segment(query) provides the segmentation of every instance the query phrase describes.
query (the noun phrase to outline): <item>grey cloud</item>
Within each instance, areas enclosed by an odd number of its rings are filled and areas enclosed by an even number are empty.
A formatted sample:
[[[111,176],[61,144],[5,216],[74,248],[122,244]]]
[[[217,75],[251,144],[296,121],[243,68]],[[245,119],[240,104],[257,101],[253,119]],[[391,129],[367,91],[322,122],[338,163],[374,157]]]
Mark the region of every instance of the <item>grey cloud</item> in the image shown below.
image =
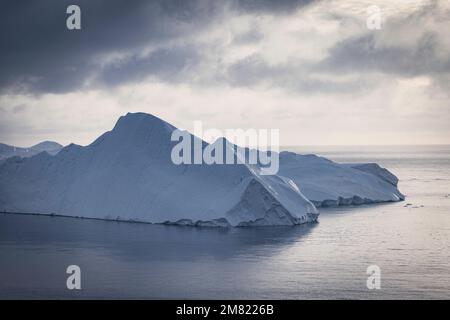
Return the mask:
[[[362,92],[374,86],[374,80],[369,77],[359,77],[353,80],[336,80],[336,77],[328,77],[322,73],[320,78],[312,76],[316,72],[324,72],[314,63],[292,59],[283,64],[275,65],[268,64],[260,55],[256,54],[229,65],[217,68],[209,66],[208,56],[202,53],[204,48],[187,45],[181,45],[168,48],[159,49],[144,57],[136,55],[127,58],[120,62],[106,66],[97,76],[94,81],[97,85],[113,87],[122,84],[125,78],[128,83],[154,79],[169,83],[188,83],[192,86],[204,86],[223,85],[252,88],[261,87],[275,87],[294,92],[321,93],[325,92],[342,93],[351,93]],[[208,68],[207,74],[198,74],[204,62]]]
[[[94,87],[112,87],[126,83],[152,79],[173,83],[182,82],[201,85],[222,84],[251,87],[258,86],[279,87],[296,92],[360,92],[377,85],[369,73],[381,73],[405,76],[430,75],[440,86],[447,87],[450,70],[450,55],[442,55],[441,49],[442,35],[422,27],[423,22],[436,17],[436,4],[429,6],[411,16],[400,18],[381,32],[396,33],[395,24],[407,23],[415,27],[410,32],[420,32],[420,39],[410,47],[390,45],[381,47],[378,42],[380,33],[369,31],[361,36],[342,40],[329,51],[326,59],[317,63],[293,58],[283,64],[274,66],[268,63],[257,54],[230,65],[221,65],[220,51],[224,44],[189,43],[185,38],[206,30],[214,24],[227,22],[227,14],[252,14],[269,13],[273,15],[287,15],[302,6],[309,5],[313,1],[228,0],[224,1],[204,0],[152,0],[118,1],[60,0],[20,1],[3,3],[0,12],[0,39],[3,44],[0,54],[0,92],[11,91],[38,93],[62,93]],[[65,26],[65,10],[69,4],[79,4],[82,12],[82,31],[69,31]],[[256,27],[233,39],[233,45],[257,43],[265,37]],[[95,62],[95,58],[112,53],[124,54],[124,58],[103,66]],[[338,76],[357,73],[358,78],[353,80],[337,81]],[[145,56],[141,55],[142,49],[154,45],[159,48]],[[214,46],[215,54],[212,59],[208,54]],[[334,15],[332,19],[353,19]],[[444,17],[449,16],[446,12],[438,14]]]
[[[300,61],[293,59],[283,64],[274,66],[268,64],[260,57],[256,55],[251,57],[244,59],[230,67],[227,73],[227,82],[233,85],[238,86],[254,87],[255,86],[280,87],[292,92],[298,92],[321,93],[325,92],[346,93],[362,92],[373,85],[371,78],[360,78],[352,80],[339,81],[332,77],[322,74],[321,77],[314,77],[314,73],[319,71],[316,63],[312,63],[307,61]]]
[[[198,18],[206,25],[213,15],[214,6],[198,5],[201,1],[103,1],[50,1],[25,1],[9,2],[0,12],[1,29],[0,38],[4,45],[0,54],[0,67],[2,71],[0,78],[0,88],[24,89],[34,92],[64,92],[80,88],[86,79],[96,72],[95,67],[90,63],[95,56],[111,52],[125,52],[149,44],[158,43],[179,37],[198,28]],[[77,4],[81,7],[82,23],[82,30],[70,31],[65,27],[66,9],[69,4]]]
[[[197,48],[189,46],[178,46],[176,47],[159,49],[144,57],[138,55],[134,55],[123,60],[123,61],[106,66],[95,78],[95,82],[100,85],[113,86],[121,84],[124,80],[127,82],[135,82],[143,80],[147,78],[156,78],[161,81],[171,82],[188,81],[190,76],[195,73],[194,68],[201,62],[202,57]]]
[[[450,53],[447,48],[443,47],[443,43],[447,42],[450,36],[450,29],[448,29],[448,22],[450,18],[450,11],[440,8],[436,1],[407,16],[400,16],[392,19],[379,31],[367,31],[364,35],[343,40],[335,45],[329,52],[328,58],[321,62],[317,68],[321,70],[332,70],[338,74],[359,72],[363,73],[378,72],[388,75],[405,77],[428,76],[434,81],[436,86],[442,87],[448,86],[447,78],[450,74]],[[398,38],[398,43],[392,40],[386,44],[385,35],[392,39]],[[405,36],[410,41],[402,41]]]
[[[257,29],[253,29],[246,32],[237,36],[233,39],[233,43],[236,44],[247,44],[256,43],[260,41],[264,38],[264,34],[258,30]]]
[[[28,106],[24,104],[21,104],[14,106],[13,109],[12,108],[14,114],[21,113],[27,110],[28,108]]]
[[[216,19],[220,19],[225,9],[251,13],[267,12],[281,14],[311,1],[230,0],[226,1],[200,0],[141,0],[129,1],[95,0],[52,0],[30,1],[18,0],[2,3],[0,13],[0,40],[2,44],[0,55],[0,91],[24,91],[36,93],[54,92],[58,93],[82,89],[86,84],[86,80],[91,78],[101,71],[92,61],[96,56],[113,52],[135,52],[145,46],[181,38],[207,28]],[[125,82],[143,77],[145,72],[165,77],[173,72],[173,64],[180,67],[190,59],[171,51],[166,59],[161,52],[146,59],[132,58],[125,64],[107,71],[96,79],[105,81],[105,85]],[[71,3],[81,6],[82,30],[70,31],[65,27],[66,9]],[[115,78],[108,79],[108,74]]]
[[[277,13],[289,13],[297,9],[301,6],[304,6],[314,2],[313,0],[280,0],[276,1],[272,0],[237,0],[233,2],[242,10],[249,12],[258,13],[266,12]]]
[[[437,42],[436,35],[431,32],[422,35],[414,47],[377,47],[376,42],[376,35],[372,34],[365,35],[359,38],[346,40],[337,44],[330,52],[329,58],[320,64],[323,69],[332,69],[338,72],[344,72],[346,71],[357,72],[377,71],[389,74],[396,74],[406,76],[415,76],[433,73],[446,73],[450,72],[450,61],[449,57],[442,59],[437,52]]]

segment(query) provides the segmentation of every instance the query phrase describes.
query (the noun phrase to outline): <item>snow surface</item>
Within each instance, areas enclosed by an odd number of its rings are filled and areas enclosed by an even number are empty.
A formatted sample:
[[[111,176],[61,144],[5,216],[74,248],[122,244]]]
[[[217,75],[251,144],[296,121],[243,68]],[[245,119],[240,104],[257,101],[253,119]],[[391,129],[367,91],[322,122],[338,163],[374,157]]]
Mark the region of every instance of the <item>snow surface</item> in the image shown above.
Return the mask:
[[[288,152],[280,152],[280,170],[278,175],[267,176],[259,175],[259,166],[242,164],[226,165],[186,164],[176,165],[171,162],[171,151],[176,142],[171,141],[171,134],[176,128],[156,117],[142,113],[130,113],[120,118],[112,130],[103,134],[91,144],[85,147],[72,144],[65,147],[54,156],[44,152],[29,158],[12,157],[0,164],[0,211],[9,212],[52,214],[93,218],[200,226],[241,226],[292,225],[316,221],[318,216],[316,206],[353,204],[401,200],[403,197],[394,184],[396,178],[386,170],[373,164],[342,165],[314,155],[300,155]],[[235,148],[231,143],[225,143],[223,148]],[[203,148],[207,146],[207,142],[202,142]]]

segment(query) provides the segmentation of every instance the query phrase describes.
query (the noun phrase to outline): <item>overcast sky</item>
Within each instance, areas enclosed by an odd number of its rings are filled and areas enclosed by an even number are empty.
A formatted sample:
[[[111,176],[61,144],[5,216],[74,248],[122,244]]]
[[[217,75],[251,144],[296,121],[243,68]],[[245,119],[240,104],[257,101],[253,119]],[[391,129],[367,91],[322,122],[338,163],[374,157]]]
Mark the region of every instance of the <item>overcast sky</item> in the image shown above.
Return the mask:
[[[94,0],[10,1],[0,4],[0,142],[21,146],[29,146],[43,140],[52,140],[62,143],[88,144],[103,132],[111,129],[118,117],[129,112],[140,111],[155,114],[178,127],[192,129],[194,120],[202,120],[205,128],[279,128],[282,145],[427,144],[450,144],[450,6],[448,0],[432,1],[397,0],[345,1],[341,0],[313,1],[229,0],[220,1],[192,0],[130,1]],[[77,3],[81,9],[81,30],[67,30],[66,25],[66,7]],[[381,10],[382,22],[380,31],[367,28],[367,7],[377,5]]]

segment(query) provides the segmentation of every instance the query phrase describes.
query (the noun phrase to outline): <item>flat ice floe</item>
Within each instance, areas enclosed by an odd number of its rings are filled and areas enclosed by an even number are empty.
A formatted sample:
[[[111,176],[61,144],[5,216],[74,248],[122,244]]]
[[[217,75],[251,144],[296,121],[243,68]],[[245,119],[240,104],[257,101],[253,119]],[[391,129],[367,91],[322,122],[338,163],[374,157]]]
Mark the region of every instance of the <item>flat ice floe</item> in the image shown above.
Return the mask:
[[[171,134],[176,128],[156,117],[141,113],[129,114],[120,118],[112,130],[102,135],[90,145],[84,147],[72,144],[53,155],[43,152],[29,158],[12,157],[0,164],[0,212],[50,214],[103,219],[200,226],[246,226],[293,225],[316,221],[319,214],[315,205],[327,205],[334,201],[338,205],[401,200],[403,197],[396,187],[396,178],[386,170],[370,164],[343,165],[315,156],[303,156],[291,153],[280,152],[280,170],[278,175],[259,175],[257,167],[242,164],[228,165],[186,164],[176,165],[171,160],[171,151],[176,142],[171,142]]]

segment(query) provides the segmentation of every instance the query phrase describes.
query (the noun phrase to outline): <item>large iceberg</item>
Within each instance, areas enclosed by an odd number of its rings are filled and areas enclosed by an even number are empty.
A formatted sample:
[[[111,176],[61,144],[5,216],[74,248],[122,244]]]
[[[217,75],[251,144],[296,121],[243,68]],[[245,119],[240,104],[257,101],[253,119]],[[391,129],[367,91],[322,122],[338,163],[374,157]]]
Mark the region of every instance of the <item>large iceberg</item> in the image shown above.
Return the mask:
[[[29,158],[12,157],[0,164],[0,212],[49,214],[117,220],[202,226],[238,226],[293,225],[316,221],[318,216],[317,206],[356,204],[402,200],[403,196],[396,187],[397,178],[388,171],[374,164],[340,164],[312,155],[300,155],[288,152],[280,152],[280,169],[278,175],[261,175],[257,165],[184,164],[176,165],[171,161],[171,151],[176,143],[171,140],[172,132],[177,128],[156,117],[142,113],[130,113],[120,118],[112,130],[102,135],[90,145],[84,147],[72,144],[65,147],[54,156],[44,152]],[[225,144],[228,149],[236,147],[230,144]],[[201,140],[204,149],[208,144]]]
[[[113,130],[104,134],[91,144],[85,147],[72,144],[64,148],[55,157],[44,152],[30,158],[10,158],[0,166],[0,210],[6,212],[43,213],[94,218],[206,226],[292,225],[315,221],[318,213],[314,205],[301,194],[293,182],[286,178],[278,176],[262,176],[255,170],[244,164],[228,165],[175,165],[171,160],[171,151],[175,143],[171,141],[173,126],[151,115],[137,113],[127,115],[119,119]]]

